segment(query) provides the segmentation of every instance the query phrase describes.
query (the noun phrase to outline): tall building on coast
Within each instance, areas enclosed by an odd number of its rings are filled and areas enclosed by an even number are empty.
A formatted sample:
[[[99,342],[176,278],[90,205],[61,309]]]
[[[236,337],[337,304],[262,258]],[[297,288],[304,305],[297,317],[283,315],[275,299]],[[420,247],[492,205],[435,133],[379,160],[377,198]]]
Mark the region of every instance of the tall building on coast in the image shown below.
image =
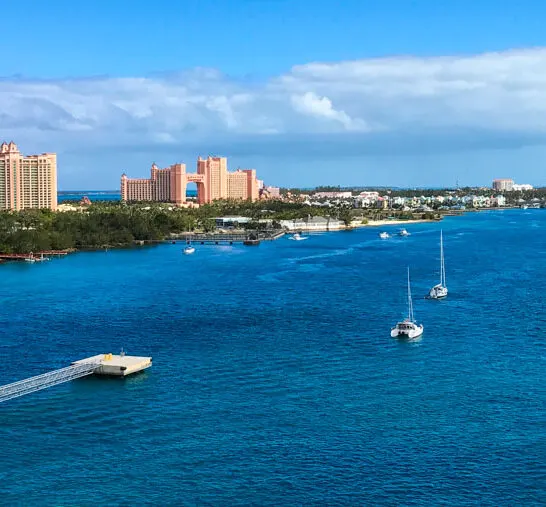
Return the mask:
[[[513,190],[514,182],[512,179],[494,179],[493,181],[492,188],[497,191],[511,191]]]
[[[19,210],[33,208],[48,208],[56,211],[57,205],[57,162],[55,153],[45,153],[38,155],[25,156],[20,153],[16,144],[11,141],[8,145],[5,141],[0,147],[0,210]]]
[[[186,203],[186,187],[188,183],[197,183],[197,203],[204,204],[220,199],[255,200],[259,199],[260,184],[256,177],[256,171],[252,169],[238,170],[234,172],[228,172],[226,157],[210,157],[206,159],[198,158],[196,173],[187,173],[185,164],[176,164],[164,169],[160,169],[154,164],[152,165],[150,179],[138,179],[128,178],[124,173],[121,178],[121,196],[123,201],[158,201],[171,202],[177,205],[182,205]]]

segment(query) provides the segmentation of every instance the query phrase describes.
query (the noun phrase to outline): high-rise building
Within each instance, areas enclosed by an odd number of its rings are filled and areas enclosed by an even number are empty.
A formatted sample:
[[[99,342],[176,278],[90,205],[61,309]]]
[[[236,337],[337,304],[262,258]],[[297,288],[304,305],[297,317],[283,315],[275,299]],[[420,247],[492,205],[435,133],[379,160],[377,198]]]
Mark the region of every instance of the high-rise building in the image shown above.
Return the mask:
[[[8,144],[4,142],[0,147],[0,209],[17,210],[32,208],[48,208],[53,210],[57,209],[57,180],[56,153],[44,153],[40,155],[25,156],[20,153],[16,144],[12,142]]]
[[[181,204],[185,202],[185,185],[182,184],[186,170],[185,164],[175,164],[165,169],[159,169],[155,163],[151,166],[151,177],[148,179],[129,179],[124,173],[121,178],[121,198],[125,201],[149,201],[170,202]]]
[[[494,178],[492,187],[494,190],[501,191],[511,191],[513,190],[514,180],[510,179],[495,179]]]
[[[222,157],[209,157],[205,159],[199,157],[197,163],[197,173],[186,173],[186,164],[176,164],[164,169],[160,169],[153,163],[151,170],[151,177],[147,179],[130,179],[123,173],[121,180],[121,196],[123,201],[161,201],[170,202],[180,205],[186,203],[186,187],[188,183],[196,183],[198,192],[197,199],[198,204],[205,204],[220,199],[255,200],[259,199],[259,182],[256,177],[256,171],[252,169],[239,170],[229,173],[227,166],[227,159]]]

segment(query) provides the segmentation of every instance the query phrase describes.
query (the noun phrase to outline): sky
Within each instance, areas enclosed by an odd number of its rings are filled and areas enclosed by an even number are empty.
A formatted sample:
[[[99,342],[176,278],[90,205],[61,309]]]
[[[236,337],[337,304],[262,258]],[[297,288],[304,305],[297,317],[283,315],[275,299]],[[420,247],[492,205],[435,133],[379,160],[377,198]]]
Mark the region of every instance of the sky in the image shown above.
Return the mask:
[[[494,177],[511,177],[520,182],[546,186],[546,44],[546,2],[535,0],[313,0],[96,0],[89,2],[27,0],[9,3],[9,23],[2,24],[0,80],[0,140],[15,141],[23,153],[57,152],[59,190],[118,189],[120,175],[146,177],[153,161],[162,167],[183,161],[194,172],[197,156],[227,156],[230,169],[253,167],[268,185],[309,187],[318,185],[409,186],[489,185]]]

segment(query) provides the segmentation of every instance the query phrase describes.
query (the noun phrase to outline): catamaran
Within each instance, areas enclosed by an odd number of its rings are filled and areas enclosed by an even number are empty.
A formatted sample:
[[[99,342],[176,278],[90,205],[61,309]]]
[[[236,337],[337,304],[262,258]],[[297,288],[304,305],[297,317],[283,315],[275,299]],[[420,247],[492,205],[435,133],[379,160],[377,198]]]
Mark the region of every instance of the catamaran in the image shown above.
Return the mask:
[[[396,326],[391,329],[391,337],[399,337],[416,338],[422,335],[424,328],[423,324],[417,325],[414,317],[412,297],[411,294],[409,267],[408,270],[407,286],[408,290],[408,317],[403,321],[396,324]]]
[[[440,264],[440,283],[431,288],[429,292],[429,299],[440,299],[445,298],[448,294],[448,290],[446,285],[445,268],[444,258],[443,239],[443,233],[441,230],[440,243],[440,251],[441,255]]]

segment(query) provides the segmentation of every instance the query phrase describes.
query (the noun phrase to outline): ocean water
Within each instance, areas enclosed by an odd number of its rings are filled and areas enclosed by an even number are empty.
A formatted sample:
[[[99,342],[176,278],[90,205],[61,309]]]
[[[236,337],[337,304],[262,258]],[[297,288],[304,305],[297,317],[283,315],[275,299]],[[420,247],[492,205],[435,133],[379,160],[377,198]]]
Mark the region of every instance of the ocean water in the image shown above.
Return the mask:
[[[379,240],[377,229],[318,234],[300,242],[284,239],[254,247],[197,246],[194,256],[182,256],[180,244],[130,250],[75,254],[43,265],[0,265],[0,385],[47,371],[94,354],[126,350],[128,354],[154,356],[153,368],[130,379],[83,379],[0,404],[0,505],[272,505],[544,505],[546,501],[546,349],[545,345],[546,217],[545,210],[508,210],[469,214],[444,220],[441,224],[409,224],[410,237]],[[405,277],[408,264],[411,268],[416,318],[426,326],[421,342],[390,339],[390,327],[405,314]],[[449,298],[441,302],[422,299],[439,277],[439,228],[443,228]]]
[[[114,191],[98,191],[91,190],[87,191],[64,191],[58,193],[58,202],[61,203],[68,201],[80,201],[84,197],[88,197],[91,202],[104,201],[119,201],[121,198],[121,193]],[[188,189],[186,193],[187,197],[197,197],[197,190]]]
[[[92,202],[101,201],[118,201],[121,199],[121,195],[119,192],[111,191],[89,191],[74,191],[58,192],[58,203],[62,203],[68,201],[80,201],[84,197],[88,197]]]

